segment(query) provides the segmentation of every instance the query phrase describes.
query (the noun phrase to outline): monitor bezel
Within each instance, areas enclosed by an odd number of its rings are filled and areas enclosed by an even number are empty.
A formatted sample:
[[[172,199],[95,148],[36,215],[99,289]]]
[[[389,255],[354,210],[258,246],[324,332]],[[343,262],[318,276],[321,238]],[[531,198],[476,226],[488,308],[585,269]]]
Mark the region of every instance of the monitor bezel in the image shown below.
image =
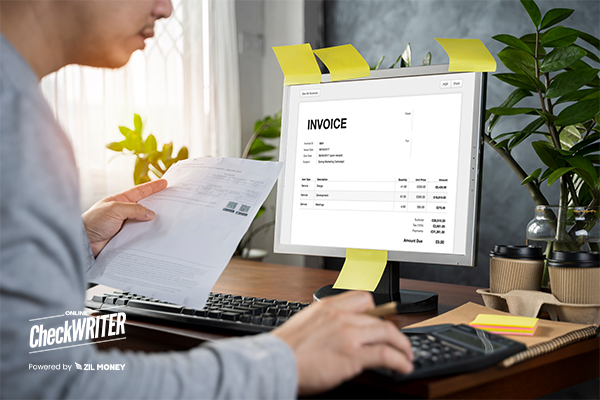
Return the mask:
[[[475,90],[473,117],[473,124],[471,158],[471,178],[469,186],[469,197],[467,229],[467,247],[464,255],[459,254],[393,251],[388,251],[388,261],[395,261],[434,264],[470,266],[475,266],[477,262],[477,254],[479,230],[479,218],[481,187],[481,177],[483,149],[483,132],[484,126],[487,73],[473,72],[474,76]],[[340,248],[286,244],[280,243],[282,212],[282,198],[279,194],[284,193],[284,188],[286,183],[284,179],[286,166],[285,161],[287,142],[288,121],[285,117],[290,106],[290,86],[284,86],[282,112],[282,118],[279,160],[284,163],[277,186],[276,218],[274,234],[274,252],[278,253],[332,257],[346,257],[346,248]],[[448,71],[449,65],[435,65],[370,71],[370,76],[353,79],[347,81],[353,81],[383,79],[412,76],[441,75],[451,75],[464,72]],[[321,84],[326,84],[331,82],[329,74],[322,74]]]

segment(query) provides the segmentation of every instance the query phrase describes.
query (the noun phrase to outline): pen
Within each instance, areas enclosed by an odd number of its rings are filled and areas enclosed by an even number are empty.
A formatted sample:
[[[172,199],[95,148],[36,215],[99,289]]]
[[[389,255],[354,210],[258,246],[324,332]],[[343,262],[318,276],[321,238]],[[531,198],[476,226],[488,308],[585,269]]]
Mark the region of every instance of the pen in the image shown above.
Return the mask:
[[[395,301],[382,304],[372,309],[366,311],[363,313],[371,316],[380,317],[389,315],[394,314],[398,312],[398,302]]]

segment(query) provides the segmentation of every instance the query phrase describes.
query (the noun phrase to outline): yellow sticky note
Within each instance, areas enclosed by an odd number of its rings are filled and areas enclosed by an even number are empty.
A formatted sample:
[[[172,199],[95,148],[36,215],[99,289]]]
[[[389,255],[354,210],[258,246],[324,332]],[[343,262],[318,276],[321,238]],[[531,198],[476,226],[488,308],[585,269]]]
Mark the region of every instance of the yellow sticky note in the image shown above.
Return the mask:
[[[306,43],[301,45],[282,46],[272,47],[274,51],[284,75],[284,85],[289,85],[312,84],[321,82],[321,72],[311,48],[310,44]]]
[[[347,249],[346,254],[346,259],[338,278],[333,286],[334,289],[344,289],[355,290],[374,291],[382,277],[387,261],[387,251],[381,250]]]
[[[314,50],[314,52],[329,69],[331,76],[331,81],[337,81],[370,76],[370,68],[368,64],[356,49],[351,44],[339,46]]]
[[[524,328],[531,329],[535,327],[538,322],[537,318],[524,317],[520,316],[504,315],[480,314],[469,324],[472,325],[496,327],[501,327]]]
[[[496,61],[482,42],[478,39],[446,39],[436,38],[435,40],[444,48],[450,59],[449,71],[460,72],[492,72],[496,70]]]

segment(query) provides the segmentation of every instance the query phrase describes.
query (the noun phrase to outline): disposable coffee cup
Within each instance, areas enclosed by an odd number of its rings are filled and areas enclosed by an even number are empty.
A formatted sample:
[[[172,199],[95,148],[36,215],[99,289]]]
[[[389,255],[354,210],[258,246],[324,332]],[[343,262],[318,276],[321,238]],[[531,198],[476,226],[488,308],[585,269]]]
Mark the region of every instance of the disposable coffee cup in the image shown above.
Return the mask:
[[[597,252],[563,252],[557,251],[552,253],[551,257],[548,261],[548,266],[552,293],[560,302],[570,304],[600,304],[600,254]]]
[[[544,266],[544,255],[541,248],[537,247],[528,246],[496,245],[490,255],[490,292],[502,294],[510,292],[512,290],[532,290],[537,291],[541,290],[541,284]]]

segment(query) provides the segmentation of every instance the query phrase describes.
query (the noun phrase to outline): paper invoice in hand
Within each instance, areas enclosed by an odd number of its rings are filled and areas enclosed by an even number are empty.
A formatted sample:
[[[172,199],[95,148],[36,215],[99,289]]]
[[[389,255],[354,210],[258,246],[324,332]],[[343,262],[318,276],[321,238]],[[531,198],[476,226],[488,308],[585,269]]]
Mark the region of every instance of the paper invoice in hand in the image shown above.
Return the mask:
[[[164,177],[169,183],[168,188],[141,201],[144,206],[154,211],[157,216],[150,222],[127,221],[121,230],[102,251],[86,275],[89,281],[197,309],[203,308],[210,291],[229,261],[241,239],[249,227],[258,210],[270,192],[282,167],[282,163],[237,159],[204,157],[180,162],[172,166]]]

